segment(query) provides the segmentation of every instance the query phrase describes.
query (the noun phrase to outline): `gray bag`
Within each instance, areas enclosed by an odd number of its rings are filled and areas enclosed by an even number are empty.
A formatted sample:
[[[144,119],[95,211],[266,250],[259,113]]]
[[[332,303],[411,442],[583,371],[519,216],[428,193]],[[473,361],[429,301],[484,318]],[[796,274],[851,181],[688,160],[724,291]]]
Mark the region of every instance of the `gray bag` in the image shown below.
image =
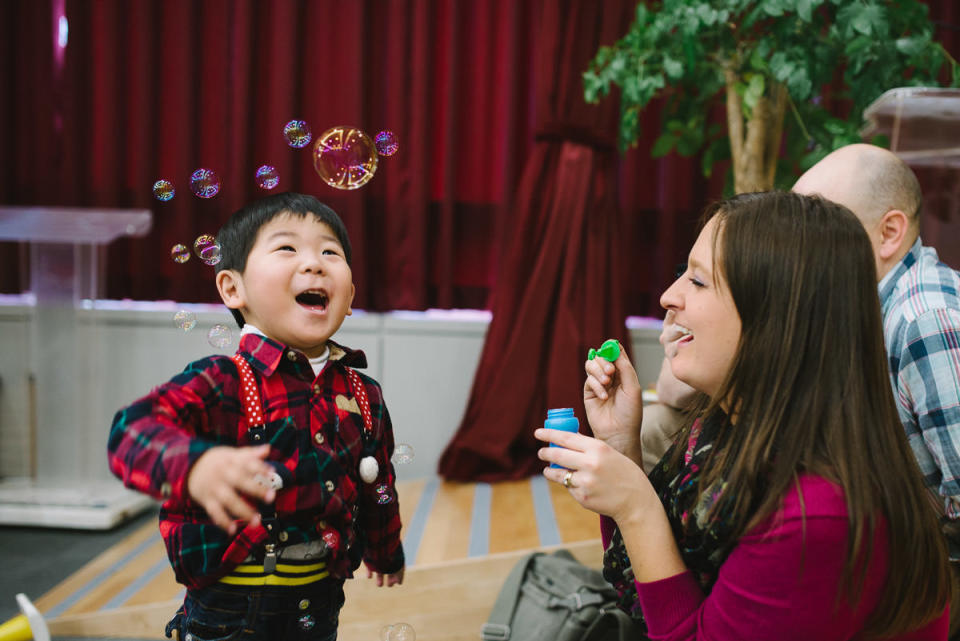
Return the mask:
[[[501,589],[488,620],[481,628],[481,640],[486,641],[637,641],[646,639],[644,627],[633,621],[627,614],[616,607],[617,593],[603,578],[599,571],[588,567],[578,561],[566,550],[561,549],[551,554],[537,552],[527,555],[516,564]]]

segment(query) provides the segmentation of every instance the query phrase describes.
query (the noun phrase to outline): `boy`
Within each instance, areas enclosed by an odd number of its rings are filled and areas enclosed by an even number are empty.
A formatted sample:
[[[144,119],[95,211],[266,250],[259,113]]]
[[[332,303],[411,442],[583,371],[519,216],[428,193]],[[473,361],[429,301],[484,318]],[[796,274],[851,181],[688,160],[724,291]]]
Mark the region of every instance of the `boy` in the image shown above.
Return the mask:
[[[335,212],[310,196],[290,193],[273,195],[242,208],[229,219],[218,235],[222,257],[215,279],[220,296],[242,329],[236,356],[214,355],[188,365],[184,372],[116,414],[107,448],[111,470],[130,487],[164,500],[159,527],[178,581],[188,586],[184,604],[166,628],[168,638],[176,631],[179,639],[226,638],[245,629],[245,638],[333,641],[337,636],[338,613],[344,601],[343,584],[363,559],[381,587],[402,583],[404,562],[391,456],[394,445],[391,424],[378,383],[349,369],[366,366],[365,356],[329,340],[352,310],[351,248],[345,227]]]

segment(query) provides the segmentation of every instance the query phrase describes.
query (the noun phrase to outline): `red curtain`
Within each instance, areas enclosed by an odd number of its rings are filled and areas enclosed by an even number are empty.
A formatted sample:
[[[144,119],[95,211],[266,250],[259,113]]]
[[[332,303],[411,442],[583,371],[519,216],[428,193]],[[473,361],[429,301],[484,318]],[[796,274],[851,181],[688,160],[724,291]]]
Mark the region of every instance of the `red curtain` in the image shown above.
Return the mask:
[[[234,210],[265,193],[254,185],[254,172],[263,163],[278,168],[281,190],[309,191],[332,206],[344,219],[355,247],[356,307],[369,309],[486,308],[492,286],[499,206],[515,188],[517,163],[530,149],[530,60],[536,3],[502,0],[479,2],[438,1],[155,0],[42,0],[2,3],[0,19],[0,85],[6,88],[0,117],[0,203],[149,208],[154,212],[154,228],[146,238],[119,240],[109,248],[107,297],[217,302],[210,269],[195,259],[181,265],[170,260],[170,247],[216,231]],[[291,149],[281,135],[284,124],[295,117],[308,121],[315,136],[335,125],[357,125],[372,136],[384,128],[394,131],[401,146],[396,156],[381,159],[375,178],[359,191],[341,192],[324,184],[312,167],[310,148]],[[0,292],[20,292],[23,278],[17,245],[4,244],[0,250]],[[204,201],[190,194],[187,177],[199,166],[214,169],[222,179],[220,194]],[[178,192],[165,204],[152,198],[151,185],[159,178],[170,179]],[[60,50],[55,44],[58,5],[70,26],[67,46]]]
[[[613,44],[629,20],[634,1],[596,3],[592,0],[570,0],[543,4],[538,22],[541,28],[534,76],[537,110],[534,148],[527,161],[511,213],[513,225],[499,262],[502,278],[508,278],[512,286],[498,288],[492,304],[493,316],[463,423],[441,458],[439,472],[448,479],[491,481],[529,476],[543,467],[534,454],[539,445],[532,435],[533,428],[544,419],[548,408],[573,406],[582,418],[581,365],[590,345],[598,346],[607,337],[617,338],[626,345],[620,211],[617,202],[616,101],[585,105],[579,76],[601,44]]]
[[[98,0],[36,0],[0,4],[0,204],[144,207],[154,212],[154,228],[146,238],[120,240],[110,246],[107,297],[217,302],[209,268],[194,260],[180,266],[169,258],[170,247],[217,229],[233,210],[264,193],[254,186],[253,173],[260,164],[271,163],[280,170],[280,188],[313,192],[342,214],[356,246],[357,307],[374,310],[464,307],[489,308],[498,272],[497,259],[514,226],[512,208],[520,172],[533,146],[533,120],[543,98],[534,89],[537,42],[554,37],[539,20],[540,11],[557,0],[390,0],[271,0]],[[627,314],[659,315],[658,298],[691,241],[690,225],[706,202],[720,195],[723,183],[701,177],[698,159],[650,159],[649,150],[659,128],[658,106],[652,105],[643,116],[643,135],[636,150],[618,158],[622,234],[630,249],[623,258]],[[308,149],[291,150],[280,135],[284,123],[297,116],[308,121],[316,134],[334,124],[354,124],[372,133],[388,127],[398,134],[400,154],[383,160],[373,181],[357,192],[338,192],[322,183],[311,167]],[[923,180],[931,215],[923,236],[954,261],[960,260],[955,238],[959,217],[953,169]],[[937,37],[956,58],[960,56],[960,10],[952,0],[928,0]],[[0,242],[0,293],[21,292],[27,282],[25,246]],[[220,195],[203,202],[189,193],[186,177],[201,165],[217,170],[223,181]],[[151,197],[151,184],[162,176],[175,181],[175,200],[162,204]],[[65,49],[57,45],[60,13],[67,19],[69,35]],[[595,25],[580,25],[572,38],[596,41]],[[582,68],[571,69],[567,83],[573,97]],[[615,38],[627,30],[628,15]]]

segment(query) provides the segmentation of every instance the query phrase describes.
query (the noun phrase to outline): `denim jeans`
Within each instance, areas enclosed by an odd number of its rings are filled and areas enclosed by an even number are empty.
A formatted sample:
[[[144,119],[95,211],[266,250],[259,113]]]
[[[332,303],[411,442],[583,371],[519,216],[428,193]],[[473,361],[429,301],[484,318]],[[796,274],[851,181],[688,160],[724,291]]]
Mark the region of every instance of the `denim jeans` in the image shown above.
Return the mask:
[[[340,608],[344,605],[343,580],[329,578],[319,582],[299,587],[278,586],[248,587],[217,583],[204,588],[188,591],[183,605],[166,627],[166,637],[171,637],[174,631],[178,631],[180,641],[223,641],[260,639],[266,641],[336,641]]]

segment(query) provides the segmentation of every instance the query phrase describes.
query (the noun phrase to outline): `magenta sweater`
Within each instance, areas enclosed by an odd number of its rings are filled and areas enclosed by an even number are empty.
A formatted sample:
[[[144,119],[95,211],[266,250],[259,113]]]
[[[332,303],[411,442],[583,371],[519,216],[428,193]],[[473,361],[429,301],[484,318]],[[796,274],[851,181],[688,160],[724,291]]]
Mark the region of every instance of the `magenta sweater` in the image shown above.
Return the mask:
[[[793,489],[786,495],[783,508],[744,535],[724,562],[711,593],[706,596],[690,571],[651,583],[637,583],[638,595],[652,641],[707,639],[713,641],[794,640],[841,641],[863,639],[861,630],[876,604],[887,571],[887,542],[885,528],[879,526],[859,603],[851,604],[845,598],[836,604],[837,591],[846,558],[847,512],[841,488],[818,476],[800,476],[806,514],[806,546],[797,491]],[[891,641],[946,641],[949,616],[945,613],[923,629],[892,638]],[[604,517],[600,520],[604,546],[608,544],[614,521]]]

